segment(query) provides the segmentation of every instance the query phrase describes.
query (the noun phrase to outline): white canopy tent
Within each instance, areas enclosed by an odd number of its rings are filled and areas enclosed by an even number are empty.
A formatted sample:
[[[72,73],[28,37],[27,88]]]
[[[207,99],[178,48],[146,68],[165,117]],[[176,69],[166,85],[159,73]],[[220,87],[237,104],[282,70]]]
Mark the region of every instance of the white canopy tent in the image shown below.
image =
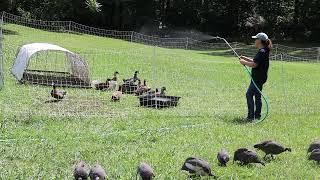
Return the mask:
[[[90,81],[88,68],[86,62],[82,59],[76,54],[64,48],[60,47],[56,45],[45,43],[31,43],[33,44],[28,44],[24,45],[20,48],[15,60],[11,71],[12,73],[18,81],[23,81],[26,73],[27,72],[30,61],[31,58],[36,54],[40,52],[46,51],[51,52],[49,51],[61,52],[66,54],[66,58],[70,63],[69,62],[71,69],[71,74],[73,78],[77,78],[84,82],[89,83]],[[48,80],[47,84],[51,83],[53,83]],[[43,84],[45,83],[41,83],[39,84]]]

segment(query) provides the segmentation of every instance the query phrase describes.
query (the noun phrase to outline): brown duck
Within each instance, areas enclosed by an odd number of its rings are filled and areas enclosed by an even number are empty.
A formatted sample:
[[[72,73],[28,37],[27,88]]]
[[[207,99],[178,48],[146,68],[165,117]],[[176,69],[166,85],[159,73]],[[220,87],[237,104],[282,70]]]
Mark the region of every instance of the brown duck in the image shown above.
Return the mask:
[[[109,88],[110,87],[110,83],[109,83],[111,79],[106,79],[108,80],[104,83],[99,83],[95,85],[96,89],[99,90],[105,90]]]
[[[112,79],[110,80],[114,81],[117,81],[118,80],[117,75],[120,73],[117,71],[113,73],[115,74],[114,75]]]
[[[142,180],[150,180],[154,178],[155,176],[154,172],[151,166],[146,163],[141,163],[138,167],[137,171],[137,175],[136,180],[139,174],[139,176],[140,176]]]
[[[120,101],[121,98],[123,94],[122,91],[122,86],[119,86],[119,89],[117,91],[113,92],[111,99],[113,101]]]
[[[156,88],[156,96],[165,96],[166,88],[167,87],[162,87],[160,91],[160,93]]]
[[[80,162],[75,166],[74,173],[74,179],[77,180],[87,180],[89,175],[89,169],[87,165],[86,166],[85,162],[82,161]]]
[[[135,93],[137,96],[140,95],[141,95],[149,91],[150,90],[152,90],[147,86],[147,82],[145,79],[142,86],[141,84],[141,80],[140,82],[139,80],[138,87]]]
[[[105,180],[107,176],[107,175],[105,171],[101,165],[96,165],[92,168],[91,169],[89,175],[91,180]]]
[[[291,152],[291,148],[284,147],[280,144],[276,142],[271,140],[266,140],[268,141],[264,141],[255,145],[254,144],[254,148],[258,148],[256,149],[261,150],[264,152],[265,152],[265,158],[267,155],[271,155],[272,159],[274,155],[277,155],[282,153],[286,151],[287,151]]]
[[[53,86],[53,89],[51,91],[51,96],[56,99],[59,100],[65,99],[64,98],[66,95],[67,94],[66,91],[57,89],[55,84],[51,85]]]
[[[261,161],[256,152],[253,151],[246,148],[241,148],[237,150],[236,150],[234,154],[234,157],[233,162],[238,161],[243,165],[246,165],[252,163],[259,163],[265,166],[264,162]]]

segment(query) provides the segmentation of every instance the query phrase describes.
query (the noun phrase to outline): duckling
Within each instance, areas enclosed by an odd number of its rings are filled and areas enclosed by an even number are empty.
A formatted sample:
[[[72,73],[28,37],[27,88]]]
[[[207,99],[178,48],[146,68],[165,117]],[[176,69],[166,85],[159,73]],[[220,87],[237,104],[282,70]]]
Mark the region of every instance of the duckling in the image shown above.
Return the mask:
[[[121,98],[123,94],[122,91],[122,86],[119,86],[119,87],[118,91],[113,92],[111,99],[113,101],[120,101]]]
[[[277,155],[282,153],[286,151],[287,151],[291,152],[291,148],[286,148],[284,147],[280,144],[276,142],[271,140],[266,140],[268,141],[264,141],[258,144],[254,145],[254,148],[258,148],[256,149],[261,150],[264,152],[265,152],[265,159],[267,155],[271,155],[272,159],[273,157],[273,155]]]
[[[186,171],[190,174],[190,177],[201,176],[215,176],[212,172],[209,163],[202,159],[195,157],[190,157],[186,159],[181,169],[181,170]]]
[[[236,150],[234,154],[234,157],[233,162],[238,161],[243,165],[246,165],[252,163],[259,163],[265,166],[264,162],[261,161],[258,156],[256,152],[253,151],[246,148],[241,148],[237,150]]]
[[[154,172],[150,165],[149,165],[146,163],[142,163],[138,166],[136,178],[137,180],[138,174],[139,174],[142,180],[150,180],[154,178],[155,176]]]
[[[320,139],[318,140],[317,140],[313,142],[310,144],[307,152],[309,153],[313,151],[315,149],[320,149]]]
[[[162,87],[160,92],[158,92],[160,91],[156,92],[156,96],[165,96],[166,88],[167,87]],[[157,90],[157,89],[156,88],[156,90]]]
[[[109,83],[111,79],[107,79],[105,83],[101,83],[95,84],[96,89],[99,90],[105,90],[109,88],[110,87],[110,83]]]
[[[226,165],[228,162],[230,158],[229,154],[228,153],[225,149],[221,149],[221,151],[217,154],[217,158],[220,164],[220,166],[226,166]]]
[[[101,165],[96,165],[92,168],[91,169],[89,175],[91,180],[105,180],[107,175],[105,171],[102,167]]]
[[[135,92],[136,95],[139,96],[137,95],[142,95],[142,94],[147,92],[151,89],[147,86],[146,80],[145,79],[143,85],[141,85],[141,81],[139,79],[138,83],[138,87],[136,91]]]
[[[89,169],[87,165],[86,166],[85,162],[82,161],[78,163],[75,167],[74,172],[74,176],[75,180],[87,180],[89,175]]]
[[[51,96],[56,99],[59,100],[65,99],[64,98],[67,93],[65,92],[67,91],[56,89],[56,85],[54,84],[52,84],[53,88],[51,91]]]
[[[308,160],[312,160],[318,162],[316,163],[320,164],[320,149],[316,149],[312,150],[312,151],[309,156]]]

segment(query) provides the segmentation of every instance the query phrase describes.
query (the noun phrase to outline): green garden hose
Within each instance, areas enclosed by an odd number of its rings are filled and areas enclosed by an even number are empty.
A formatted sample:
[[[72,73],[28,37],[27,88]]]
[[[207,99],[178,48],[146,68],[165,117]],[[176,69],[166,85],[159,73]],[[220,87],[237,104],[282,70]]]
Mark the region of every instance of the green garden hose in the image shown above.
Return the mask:
[[[243,65],[246,71],[255,87],[261,95],[266,105],[266,111],[265,116],[255,123],[259,123],[263,121],[268,117],[269,113],[269,103],[267,99],[267,98],[258,87],[254,81],[252,76],[251,72],[247,66]],[[239,55],[235,50],[225,38],[218,37],[214,37],[215,39],[219,39],[224,41],[230,48],[236,56],[240,59],[240,56]]]

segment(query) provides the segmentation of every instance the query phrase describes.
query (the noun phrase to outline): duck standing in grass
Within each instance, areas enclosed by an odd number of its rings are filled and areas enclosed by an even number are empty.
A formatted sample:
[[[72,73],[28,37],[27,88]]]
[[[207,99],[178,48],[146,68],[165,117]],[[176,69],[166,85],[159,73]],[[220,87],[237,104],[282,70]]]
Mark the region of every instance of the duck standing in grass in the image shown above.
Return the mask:
[[[55,84],[52,84],[53,89],[52,89],[50,94],[51,94],[52,97],[58,100],[60,100],[64,99],[64,98],[66,95],[67,94],[66,91],[57,89]]]
[[[110,79],[109,84],[109,89],[111,90],[115,90],[118,84],[117,79],[118,81],[118,77],[116,77],[120,74],[119,73],[117,70],[115,73],[114,71],[114,75],[112,79]]]
[[[191,178],[193,177],[206,176],[215,176],[212,172],[209,163],[202,159],[195,157],[190,157],[186,159],[181,169],[181,170],[186,171],[189,173]]]
[[[264,162],[261,161],[256,152],[253,151],[246,148],[241,148],[237,150],[236,150],[234,154],[234,157],[233,162],[238,161],[243,165],[246,165],[252,163],[259,163],[265,166]]]
[[[265,159],[267,155],[271,155],[272,159],[273,157],[273,155],[277,155],[282,153],[286,151],[287,151],[291,152],[291,148],[288,148],[284,147],[280,144],[276,142],[271,140],[266,140],[268,141],[264,141],[258,144],[254,145],[254,148],[258,148],[256,149],[261,150],[264,152],[265,152]]]
[[[220,167],[221,166],[226,166],[226,165],[229,161],[230,157],[228,153],[225,149],[223,149],[217,154],[217,158],[219,162]]]
[[[138,174],[139,174],[142,180],[150,180],[154,178],[155,176],[154,172],[151,166],[146,163],[141,163],[138,167],[137,171],[137,175],[136,179],[138,179]]]
[[[132,78],[122,80],[125,82],[123,83],[134,83],[138,81],[140,81],[140,79],[138,77],[139,71],[135,71],[135,72]]]
[[[87,180],[89,176],[89,169],[87,165],[86,166],[85,162],[82,161],[78,163],[75,167],[74,172],[74,176],[75,180]]]
[[[118,77],[119,73],[117,70],[115,73],[114,71],[114,75],[112,79],[110,80],[113,81],[117,81],[118,80],[117,75]]]
[[[140,81],[140,79],[138,77],[139,71],[135,71],[134,75],[132,79],[133,83],[137,82],[135,81]]]
[[[122,90],[122,86],[119,86],[118,90],[112,93],[112,95],[111,100],[114,101],[120,101],[121,98],[123,94]]]
[[[102,167],[101,165],[96,165],[92,168],[91,169],[89,175],[91,180],[105,180],[107,176],[106,172],[105,171]]]
[[[309,153],[316,149],[320,149],[320,140],[316,140],[310,144],[307,152]]]
[[[319,165],[320,163],[320,149],[316,149],[312,150],[312,152],[310,154],[308,159],[311,160],[316,161]]]

